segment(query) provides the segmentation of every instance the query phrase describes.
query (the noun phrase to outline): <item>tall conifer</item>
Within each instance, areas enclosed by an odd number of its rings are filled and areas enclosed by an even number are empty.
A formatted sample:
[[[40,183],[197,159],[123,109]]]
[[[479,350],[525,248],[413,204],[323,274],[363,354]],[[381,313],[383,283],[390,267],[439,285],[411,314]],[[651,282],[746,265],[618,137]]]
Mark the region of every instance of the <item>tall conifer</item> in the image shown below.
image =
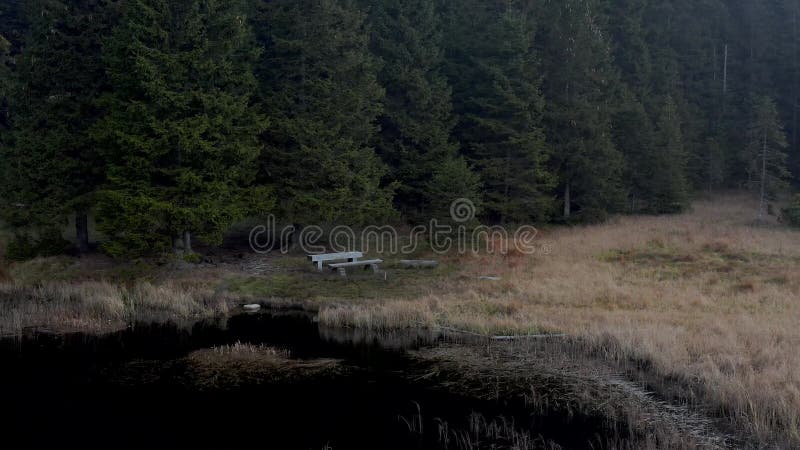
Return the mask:
[[[37,0],[28,5],[30,27],[22,55],[17,58],[18,86],[12,107],[14,128],[11,134],[11,142],[3,146],[2,155],[4,197],[9,201],[2,207],[9,222],[29,228],[52,229],[58,235],[66,223],[69,215],[75,214],[77,242],[81,251],[88,250],[87,214],[94,204],[94,194],[104,177],[102,160],[89,131],[100,115],[96,102],[107,86],[100,50],[101,39],[108,34],[114,19],[110,3],[102,0],[83,0],[67,2],[59,0]]]
[[[258,155],[261,149],[257,136],[266,126],[265,118],[251,104],[256,83],[251,68],[258,52],[240,2],[227,0],[131,0],[126,2],[121,25],[106,44],[106,59],[114,91],[103,102],[109,112],[95,128],[95,134],[103,145],[108,163],[108,185],[102,194],[100,225],[109,238],[104,247],[112,254],[137,254],[168,250],[177,240],[186,252],[191,252],[191,237],[196,235],[208,243],[218,243],[230,224],[255,208],[269,201],[268,192],[248,188],[254,180]]]
[[[387,169],[374,152],[379,128],[377,124],[384,92],[377,79],[378,61],[368,50],[369,39],[365,21],[367,15],[351,0],[277,0],[263,3],[258,34],[266,49],[259,66],[262,105],[272,120],[272,125],[264,134],[265,149],[263,154],[261,181],[275,187],[279,201],[278,208],[282,217],[300,225],[318,222],[362,223],[393,215],[392,187],[380,185]]]
[[[371,13],[373,51],[382,60],[379,80],[386,90],[383,112],[379,118],[381,129],[378,151],[390,168],[390,178],[399,182],[395,203],[399,209],[412,218],[426,219],[426,214],[440,216],[449,209],[449,203],[458,198],[468,198],[478,202],[477,177],[465,163],[456,161],[458,146],[450,137],[455,121],[452,111],[451,90],[443,73],[442,24],[434,3],[427,0],[382,0],[374,6]]]
[[[453,88],[455,109],[459,119],[455,132],[464,153],[480,173],[484,188],[483,199],[487,218],[500,221],[548,220],[552,213],[551,190],[553,179],[548,167],[549,152],[541,122],[544,104],[540,91],[539,67],[534,48],[535,25],[530,11],[523,7],[525,2],[489,2],[473,0],[469,1],[452,1],[447,4],[450,24],[447,40],[447,73]]]

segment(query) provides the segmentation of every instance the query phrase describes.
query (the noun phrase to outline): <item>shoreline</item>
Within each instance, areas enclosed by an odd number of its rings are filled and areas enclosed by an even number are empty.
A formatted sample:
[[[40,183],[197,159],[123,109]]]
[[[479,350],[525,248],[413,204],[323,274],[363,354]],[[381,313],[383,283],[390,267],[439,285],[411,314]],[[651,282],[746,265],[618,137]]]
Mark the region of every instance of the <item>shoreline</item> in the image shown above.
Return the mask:
[[[19,328],[34,322],[54,330],[52,323],[81,327],[163,318],[190,320],[230,313],[242,302],[316,311],[321,324],[337,329],[358,330],[364,334],[400,329],[445,327],[485,336],[564,335],[580,340],[586,348],[634,381],[641,381],[673,404],[702,405],[753,443],[793,447],[800,444],[800,396],[800,355],[793,351],[800,343],[800,307],[795,298],[800,286],[800,233],[783,227],[752,227],[747,218],[753,205],[737,197],[697,202],[693,212],[675,216],[644,216],[617,218],[603,225],[550,229],[544,238],[555,243],[553,255],[489,255],[443,258],[437,269],[411,270],[394,265],[391,257],[386,257],[387,279],[361,275],[347,279],[313,270],[304,255],[230,256],[213,264],[177,265],[116,264],[103,259],[43,259],[11,266],[11,272],[26,277],[15,285],[0,285],[0,319]],[[497,274],[497,280],[482,279],[486,274]]]

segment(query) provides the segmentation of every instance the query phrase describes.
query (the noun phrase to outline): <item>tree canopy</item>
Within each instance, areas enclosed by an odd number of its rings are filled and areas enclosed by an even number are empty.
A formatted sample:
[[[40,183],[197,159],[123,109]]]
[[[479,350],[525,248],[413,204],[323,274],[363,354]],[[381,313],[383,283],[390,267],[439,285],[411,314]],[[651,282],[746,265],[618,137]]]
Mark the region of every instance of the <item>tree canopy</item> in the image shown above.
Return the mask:
[[[611,213],[677,213],[686,208],[695,192],[724,188],[746,188],[767,201],[800,182],[800,6],[789,0],[438,0],[28,0],[0,7],[0,218],[26,239],[58,238],[67,223],[74,221],[79,251],[98,239],[109,254],[130,256],[192,249],[192,237],[209,244],[219,243],[233,223],[248,216],[270,214],[292,224],[364,224],[390,220],[414,224],[447,216],[451,202],[464,197],[479,206],[482,221],[504,223],[601,220]],[[87,218],[93,217],[102,236],[88,236]]]

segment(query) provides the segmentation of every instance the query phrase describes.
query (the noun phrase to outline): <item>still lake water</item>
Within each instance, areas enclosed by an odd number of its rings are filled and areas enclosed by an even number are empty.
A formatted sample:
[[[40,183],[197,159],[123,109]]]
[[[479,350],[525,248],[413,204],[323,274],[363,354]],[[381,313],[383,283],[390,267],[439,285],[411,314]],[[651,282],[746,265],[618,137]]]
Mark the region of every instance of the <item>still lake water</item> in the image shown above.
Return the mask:
[[[450,430],[469,430],[473,412],[488,418],[505,418],[524,434],[560,444],[564,448],[590,448],[590,442],[601,433],[601,426],[591,420],[528,413],[521,401],[480,400],[412,376],[429,369],[406,354],[411,349],[437,344],[437,337],[421,332],[378,337],[352,330],[333,330],[320,327],[305,313],[266,312],[234,316],[222,322],[197,324],[189,330],[169,325],[141,325],[105,336],[36,334],[0,341],[0,448],[67,448],[96,449],[131,448],[214,449],[461,449],[464,443],[441,437],[443,423]],[[349,369],[337,375],[306,378],[302,376],[277,382],[235,384],[219,389],[203,389],[186,382],[184,359],[191,351],[238,342],[269,345],[287,349],[297,359],[337,358]],[[508,440],[483,440],[471,448],[509,448]]]

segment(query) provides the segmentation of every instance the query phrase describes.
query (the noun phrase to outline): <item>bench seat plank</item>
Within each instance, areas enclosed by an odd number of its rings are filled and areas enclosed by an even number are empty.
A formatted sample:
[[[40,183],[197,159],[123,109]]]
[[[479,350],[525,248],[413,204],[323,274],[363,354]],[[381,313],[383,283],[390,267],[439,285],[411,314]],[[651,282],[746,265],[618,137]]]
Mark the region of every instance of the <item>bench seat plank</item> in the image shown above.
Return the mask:
[[[363,257],[363,252],[342,252],[340,253],[316,254],[312,255],[308,255],[308,259],[314,262],[321,261],[346,259],[359,258]]]
[[[364,266],[370,266],[370,265],[383,263],[384,261],[380,259],[373,260],[363,260],[351,262],[329,264],[328,266],[334,269],[341,268],[353,267]]]
[[[324,263],[328,261],[342,261],[353,262],[364,256],[362,252],[341,252],[339,253],[333,253],[321,254],[307,255],[308,259],[314,263],[318,270],[322,270]]]

